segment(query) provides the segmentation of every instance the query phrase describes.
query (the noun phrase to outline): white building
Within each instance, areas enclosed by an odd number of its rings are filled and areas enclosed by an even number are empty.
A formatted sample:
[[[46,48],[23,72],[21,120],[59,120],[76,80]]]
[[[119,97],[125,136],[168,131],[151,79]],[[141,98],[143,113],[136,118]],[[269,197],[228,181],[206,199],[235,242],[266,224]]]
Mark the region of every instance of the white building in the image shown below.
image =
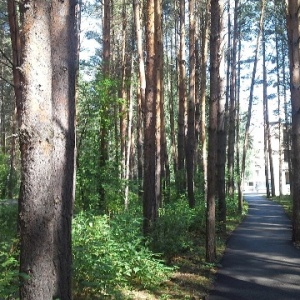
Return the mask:
[[[253,140],[253,144],[252,149],[248,151],[247,165],[246,170],[244,188],[245,192],[257,192],[266,194],[266,187],[265,164],[264,153],[263,126],[254,129],[252,133]],[[280,160],[279,145],[278,122],[270,123],[271,139],[272,154],[274,174],[274,179],[275,191],[276,195],[279,195],[279,176]],[[282,153],[281,157],[282,161],[282,191],[283,195],[291,194],[290,193],[289,170],[288,166],[287,153],[288,149],[282,148]],[[271,178],[269,173],[269,180],[270,192],[271,190]],[[284,136],[281,133],[281,144],[282,143]],[[282,133],[285,131],[282,129]]]

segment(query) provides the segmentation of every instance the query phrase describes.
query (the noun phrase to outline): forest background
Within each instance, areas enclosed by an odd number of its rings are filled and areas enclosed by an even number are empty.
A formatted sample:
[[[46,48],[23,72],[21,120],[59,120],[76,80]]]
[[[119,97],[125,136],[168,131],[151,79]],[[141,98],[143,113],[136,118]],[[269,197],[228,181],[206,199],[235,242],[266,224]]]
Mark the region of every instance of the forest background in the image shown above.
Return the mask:
[[[280,141],[279,156],[281,160],[284,152],[291,153],[291,120],[289,50],[287,31],[287,9],[285,1],[276,0],[272,1],[183,1],[106,1],[81,2],[81,53],[86,53],[91,44],[96,45],[93,55],[79,54],[80,62],[77,95],[76,134],[77,138],[76,167],[76,187],[73,224],[73,298],[130,297],[127,290],[136,289],[153,289],[169,278],[177,284],[172,294],[180,293],[177,268],[190,272],[197,265],[196,273],[213,274],[217,254],[232,224],[240,220],[244,208],[243,197],[243,183],[251,157],[249,153],[254,137],[250,133],[252,124],[258,120],[251,117],[256,108],[264,130],[266,177],[272,177],[272,149],[269,125],[269,112],[278,124],[277,135]],[[1,126],[0,183],[1,199],[18,199],[21,173],[13,73],[15,67],[8,4],[2,0],[0,4],[1,30],[0,49],[1,79]],[[1,238],[1,272],[6,275],[0,280],[0,295],[8,299],[16,297],[19,280],[27,280],[28,274],[19,273],[18,240],[16,233],[17,211],[10,201],[2,200],[1,217],[4,223]],[[207,291],[209,284],[198,279],[198,297]],[[268,195],[274,194],[273,185],[266,187]],[[192,298],[195,287],[189,287],[188,293]],[[294,174],[290,156],[290,173]],[[161,297],[172,297],[168,295],[161,292]]]

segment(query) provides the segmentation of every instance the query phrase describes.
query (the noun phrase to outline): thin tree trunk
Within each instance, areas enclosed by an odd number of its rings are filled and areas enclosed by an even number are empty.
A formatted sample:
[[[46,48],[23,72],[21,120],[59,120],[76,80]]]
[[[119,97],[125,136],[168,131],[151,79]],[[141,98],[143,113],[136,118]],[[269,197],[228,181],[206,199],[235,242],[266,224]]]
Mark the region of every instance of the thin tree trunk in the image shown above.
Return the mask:
[[[222,16],[221,8],[221,4],[219,0],[211,0],[211,24],[210,47],[210,81],[209,128],[208,153],[208,162],[207,185],[207,205],[206,228],[206,260],[209,262],[213,262],[216,257],[216,247],[215,224],[215,211],[216,191],[217,187],[216,182],[216,177],[217,145],[218,112],[218,105],[220,100],[221,86],[220,72],[221,54],[221,14]]]
[[[208,53],[209,31],[210,0],[206,0],[206,7],[205,11],[206,11],[205,15],[204,28],[202,35],[201,56],[201,72],[200,77],[201,75],[200,99],[200,108],[201,112],[200,123],[200,135],[201,133],[200,139],[201,143],[202,161],[203,175],[204,183],[204,187],[203,185],[205,200],[207,196],[207,144],[206,121],[206,82],[207,78],[206,73],[207,73],[206,69],[207,67]]]
[[[260,43],[261,33],[263,24],[265,7],[265,1],[267,0],[262,0],[261,12],[260,16],[259,27],[259,31],[257,37],[255,53],[253,68],[251,81],[249,101],[248,108],[247,119],[244,137],[243,144],[242,164],[241,167],[241,179],[239,188],[240,192],[239,201],[239,210],[242,211],[243,203],[243,195],[242,191],[244,183],[245,172],[246,166],[246,159],[248,148],[249,139],[250,131],[250,127],[252,112],[253,101],[253,97],[255,81],[257,66],[258,59],[258,55]]]
[[[110,76],[110,43],[110,29],[111,15],[110,11],[111,7],[111,0],[104,0],[103,5],[103,25],[102,29],[103,37],[103,42],[102,65],[102,78],[105,80],[109,80]],[[102,103],[102,112],[100,124],[100,148],[99,161],[101,172],[104,173],[105,171],[106,164],[108,160],[108,127],[107,120],[109,112],[108,105],[109,89],[106,89],[106,92],[104,96],[104,100]],[[105,189],[102,183],[100,181],[99,186],[99,206],[100,210],[105,210]]]
[[[268,106],[267,103],[268,99],[267,98],[267,81],[266,83],[267,78],[266,74],[265,57],[265,48],[264,29],[263,31],[263,60],[262,64],[263,68],[263,110],[264,130],[264,152],[265,168],[265,172],[266,190],[267,198],[270,198],[270,193],[269,172],[269,161],[270,157],[268,156],[269,150],[268,152],[269,142],[269,138],[268,140],[269,134]]]
[[[190,208],[195,208],[194,183],[194,175],[195,153],[195,70],[196,63],[195,54],[195,15],[194,17],[195,1],[193,0],[189,0],[189,91],[188,112],[188,116],[186,146],[186,164],[187,178],[188,198]]]
[[[280,72],[279,57],[280,53],[279,49],[278,30],[278,25],[276,21],[275,29],[275,33],[276,51],[276,65],[277,85],[277,96],[278,102],[277,100],[278,118],[278,133],[279,153],[279,169],[278,167],[279,175],[279,197],[282,197],[283,193],[283,183],[282,176],[283,170],[282,139],[282,120],[281,116],[282,112],[281,103],[280,76]],[[276,4],[276,0],[275,1],[275,6]]]
[[[185,167],[185,152],[186,130],[186,75],[185,62],[186,64],[185,55],[185,0],[180,0],[180,38],[179,57],[178,61],[179,65],[179,95],[178,130],[178,168],[176,176],[176,182],[179,193],[185,193],[186,188]]]
[[[235,0],[234,14],[233,35],[232,53],[231,58],[232,56],[231,63],[230,92],[229,115],[229,121],[228,144],[227,166],[228,172],[228,195],[233,198],[234,192],[234,160],[235,140],[235,136],[236,130],[235,132],[236,123],[235,125],[236,115],[236,92],[237,56],[238,30],[238,20],[239,0]]]
[[[133,2],[134,18],[136,34],[136,40],[138,56],[139,74],[139,82],[138,105],[137,127],[138,139],[137,143],[138,157],[138,171],[139,189],[139,193],[140,199],[142,196],[142,189],[143,167],[143,135],[142,124],[143,124],[142,120],[143,116],[142,111],[142,107],[144,107],[145,99],[146,80],[145,77],[144,54],[142,32],[140,16],[140,0],[134,0]]]
[[[155,169],[156,161],[156,138],[155,134],[156,124],[156,96],[157,92],[156,75],[156,63],[157,59],[156,55],[155,38],[155,2],[158,0],[147,0],[146,5],[146,49],[147,55],[146,66],[147,64],[146,73],[146,83],[145,102],[144,111],[145,115],[144,120],[144,182],[143,186],[144,190],[143,199],[143,210],[144,222],[143,226],[144,234],[148,235],[157,217],[158,211],[158,205],[156,195],[156,173]]]
[[[162,182],[165,172],[165,152],[166,152],[164,136],[164,122],[163,99],[163,46],[162,23],[162,4],[161,0],[155,0],[155,49],[156,55],[155,68],[156,72],[155,77],[157,90],[156,97],[156,162],[156,197],[158,205],[160,206],[162,202]]]

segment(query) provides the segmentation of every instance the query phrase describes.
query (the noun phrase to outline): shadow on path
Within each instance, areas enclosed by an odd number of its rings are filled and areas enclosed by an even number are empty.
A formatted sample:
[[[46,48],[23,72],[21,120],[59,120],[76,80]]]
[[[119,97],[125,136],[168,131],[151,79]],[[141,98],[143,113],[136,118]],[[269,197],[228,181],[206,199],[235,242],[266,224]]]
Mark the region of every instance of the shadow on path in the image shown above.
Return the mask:
[[[285,214],[281,206],[267,199],[263,196],[258,194],[246,194],[245,199],[249,204],[249,209],[248,214],[244,221],[233,233],[228,242],[226,251],[221,262],[222,266],[218,272],[214,286],[208,298],[210,300],[277,300],[296,300],[300,299],[300,251],[294,247],[291,241],[291,225],[290,221]]]

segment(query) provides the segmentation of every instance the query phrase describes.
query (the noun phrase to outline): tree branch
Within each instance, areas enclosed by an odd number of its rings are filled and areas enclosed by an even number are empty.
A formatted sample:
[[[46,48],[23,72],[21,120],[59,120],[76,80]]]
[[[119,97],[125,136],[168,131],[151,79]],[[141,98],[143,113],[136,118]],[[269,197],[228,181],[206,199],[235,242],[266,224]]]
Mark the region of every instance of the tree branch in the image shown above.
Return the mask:
[[[5,59],[9,62],[12,67],[15,65],[13,63],[9,58],[4,52],[1,48],[0,51],[0,52]]]
[[[0,75],[0,79],[7,83],[8,84],[12,87],[14,88],[14,84],[13,84],[5,78],[4,77]]]

